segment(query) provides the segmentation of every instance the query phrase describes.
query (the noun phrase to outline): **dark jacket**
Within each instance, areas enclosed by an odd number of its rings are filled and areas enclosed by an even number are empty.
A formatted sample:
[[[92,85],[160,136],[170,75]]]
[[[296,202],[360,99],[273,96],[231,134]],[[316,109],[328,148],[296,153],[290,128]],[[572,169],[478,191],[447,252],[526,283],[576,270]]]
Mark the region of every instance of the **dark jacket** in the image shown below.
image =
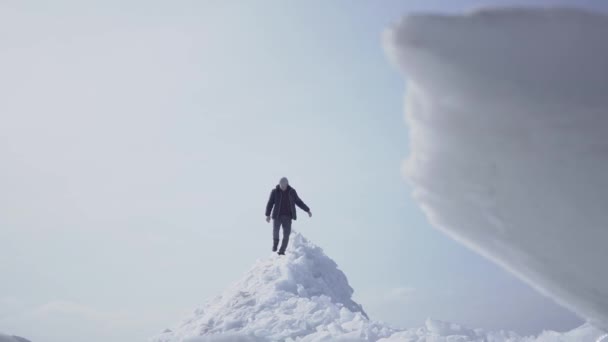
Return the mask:
[[[291,210],[292,218],[296,221],[296,205],[306,212],[310,211],[309,207],[299,198],[295,189],[288,185],[286,190],[288,195],[287,198],[283,198],[283,191],[281,190],[278,184],[271,192],[268,202],[266,206],[266,216],[270,216],[274,219],[278,218],[280,209],[280,205],[282,200],[289,200],[289,207]]]

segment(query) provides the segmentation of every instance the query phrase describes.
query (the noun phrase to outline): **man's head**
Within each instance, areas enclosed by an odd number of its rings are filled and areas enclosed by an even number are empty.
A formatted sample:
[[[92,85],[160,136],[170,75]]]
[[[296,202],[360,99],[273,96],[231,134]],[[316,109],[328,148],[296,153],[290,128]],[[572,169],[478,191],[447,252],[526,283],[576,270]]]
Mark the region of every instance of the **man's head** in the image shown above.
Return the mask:
[[[279,185],[282,190],[285,190],[287,187],[289,183],[288,184],[288,179],[286,177],[282,177],[279,182]]]

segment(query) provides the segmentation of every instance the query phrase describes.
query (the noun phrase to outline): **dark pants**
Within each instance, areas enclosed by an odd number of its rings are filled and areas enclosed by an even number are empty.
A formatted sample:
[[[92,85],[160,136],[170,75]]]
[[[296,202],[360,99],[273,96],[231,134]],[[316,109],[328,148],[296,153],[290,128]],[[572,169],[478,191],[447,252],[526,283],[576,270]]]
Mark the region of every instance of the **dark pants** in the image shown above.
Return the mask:
[[[289,237],[291,232],[291,228],[292,218],[289,216],[279,215],[278,219],[273,219],[273,238],[275,246],[278,244],[279,238],[279,232],[281,225],[283,228],[283,238],[279,252],[284,253],[287,247],[289,241]]]

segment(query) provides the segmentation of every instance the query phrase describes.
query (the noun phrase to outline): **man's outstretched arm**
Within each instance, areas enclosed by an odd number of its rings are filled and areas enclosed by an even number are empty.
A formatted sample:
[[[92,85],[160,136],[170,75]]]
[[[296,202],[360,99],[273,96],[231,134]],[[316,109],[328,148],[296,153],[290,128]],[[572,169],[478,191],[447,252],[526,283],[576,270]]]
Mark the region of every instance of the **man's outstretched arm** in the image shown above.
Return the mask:
[[[309,217],[311,215],[310,210],[310,209],[299,197],[296,191],[294,189],[294,194],[295,204],[303,210],[308,213],[309,213]]]

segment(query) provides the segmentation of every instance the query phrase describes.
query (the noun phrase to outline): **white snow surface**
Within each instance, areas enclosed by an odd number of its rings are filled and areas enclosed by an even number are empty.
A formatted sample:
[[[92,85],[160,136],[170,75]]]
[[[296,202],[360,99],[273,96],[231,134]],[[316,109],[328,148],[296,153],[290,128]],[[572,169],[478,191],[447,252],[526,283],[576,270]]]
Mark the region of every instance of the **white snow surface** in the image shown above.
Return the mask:
[[[471,329],[455,324],[428,319],[423,327],[412,329],[399,329],[368,319],[361,306],[351,299],[353,291],[345,275],[322,250],[298,233],[294,232],[285,256],[281,257],[274,254],[266,259],[258,260],[242,279],[226,289],[224,293],[206,303],[202,308],[195,310],[194,315],[172,329],[168,329],[149,341],[154,342],[215,342],[326,341],[358,342],[363,341],[400,342],[580,342],[594,342],[603,333],[587,324],[566,334],[551,332],[543,333],[538,339],[531,337],[522,337],[512,332],[486,332],[480,329]]]
[[[413,194],[432,223],[444,232],[515,273],[536,288],[604,329],[608,329],[608,41],[608,16],[579,10],[554,8],[550,9],[487,9],[460,16],[430,15],[409,15],[385,33],[384,41],[389,57],[407,75],[406,120],[409,126],[410,154],[404,165],[404,172],[414,188]]]

